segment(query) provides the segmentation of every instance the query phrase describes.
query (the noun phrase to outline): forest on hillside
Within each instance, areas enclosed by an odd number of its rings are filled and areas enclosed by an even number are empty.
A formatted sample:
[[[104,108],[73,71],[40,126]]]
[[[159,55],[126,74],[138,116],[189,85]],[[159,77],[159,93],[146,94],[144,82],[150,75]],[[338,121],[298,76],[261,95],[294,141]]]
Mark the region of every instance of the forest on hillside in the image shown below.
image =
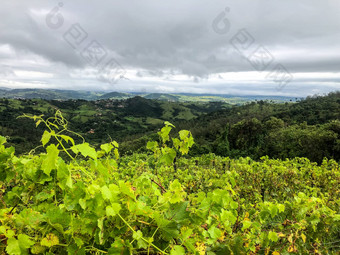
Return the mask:
[[[121,144],[121,154],[127,154],[138,151],[145,152],[146,141],[157,139],[155,133],[162,125],[164,121],[170,121],[181,129],[190,130],[197,140],[190,153],[191,156],[213,153],[217,155],[233,157],[247,156],[257,159],[265,155],[281,159],[299,157],[306,157],[315,162],[321,163],[324,157],[340,160],[340,92],[335,92],[325,96],[313,96],[297,102],[275,103],[263,100],[250,102],[244,105],[230,105],[220,102],[197,103],[192,102],[184,103],[145,99],[141,97],[136,97],[123,100],[101,100],[97,101],[71,100],[62,101],[58,100],[24,99],[0,99],[0,130],[2,135],[10,137],[9,144],[16,146],[18,153],[24,153],[39,145],[43,129],[39,127],[35,128],[31,120],[17,117],[23,114],[53,116],[57,109],[61,111],[69,122],[70,128],[77,131],[88,141],[94,145],[116,140]]]

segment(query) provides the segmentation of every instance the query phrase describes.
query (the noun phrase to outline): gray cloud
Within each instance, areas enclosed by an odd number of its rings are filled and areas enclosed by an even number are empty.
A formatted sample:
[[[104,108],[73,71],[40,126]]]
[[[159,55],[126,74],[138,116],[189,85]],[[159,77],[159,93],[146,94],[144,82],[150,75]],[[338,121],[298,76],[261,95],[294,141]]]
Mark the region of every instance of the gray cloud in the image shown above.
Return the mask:
[[[45,23],[46,16],[61,1],[25,0],[4,1],[0,10],[0,86],[19,87],[45,85],[60,88],[70,87],[79,89],[134,90],[196,92],[255,94],[267,93],[277,94],[306,95],[313,91],[325,92],[340,89],[339,82],[340,72],[340,19],[338,13],[340,2],[336,0],[303,0],[299,1],[261,0],[215,1],[175,0],[166,2],[150,0],[112,0],[86,1],[76,0],[65,2],[59,8],[64,20],[64,24],[57,29],[50,29]],[[282,91],[275,90],[276,84],[267,80],[265,74],[258,73],[255,78],[251,74],[255,71],[251,64],[234,49],[229,40],[243,27],[255,38],[253,49],[262,44],[275,58],[275,63],[282,63],[296,78]],[[80,52],[91,40],[97,40],[107,51],[108,56],[113,56],[127,71],[126,77],[131,80],[112,85],[97,79],[93,69],[81,56]],[[63,39],[63,34],[76,22],[89,34],[83,44],[75,50]],[[225,15],[230,25],[229,31],[224,34],[216,33],[212,26],[213,20],[224,11],[229,8]],[[241,71],[247,77],[253,77],[253,83],[244,84],[242,79],[231,79],[229,74]],[[339,74],[335,77],[324,75],[333,73]],[[268,67],[268,72],[274,67],[274,63]]]

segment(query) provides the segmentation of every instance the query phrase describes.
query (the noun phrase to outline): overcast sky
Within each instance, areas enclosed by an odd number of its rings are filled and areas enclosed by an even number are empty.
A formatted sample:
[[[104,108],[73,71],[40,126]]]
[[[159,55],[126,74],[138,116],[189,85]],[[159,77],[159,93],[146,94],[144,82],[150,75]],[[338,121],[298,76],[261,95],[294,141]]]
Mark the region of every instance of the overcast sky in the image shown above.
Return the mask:
[[[167,1],[147,0],[99,0],[95,1],[73,0],[66,1],[26,0],[3,0],[0,9],[0,87],[21,88],[46,88],[117,91],[154,92],[172,92],[213,93],[253,95],[280,95],[303,96],[314,94],[321,94],[340,89],[340,0],[239,0],[231,1],[209,0],[171,0]]]

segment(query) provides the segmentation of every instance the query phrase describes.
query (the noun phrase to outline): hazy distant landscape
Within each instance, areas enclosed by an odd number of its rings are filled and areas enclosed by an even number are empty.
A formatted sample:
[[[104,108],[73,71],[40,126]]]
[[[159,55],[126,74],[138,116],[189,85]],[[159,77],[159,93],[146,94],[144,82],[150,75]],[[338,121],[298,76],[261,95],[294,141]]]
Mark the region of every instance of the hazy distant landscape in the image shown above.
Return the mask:
[[[269,100],[275,102],[295,101],[300,98],[295,97],[279,96],[264,96],[258,95],[246,96],[234,95],[212,94],[200,94],[180,93],[176,94],[162,93],[141,93],[135,92],[131,93],[117,92],[111,92],[107,93],[103,92],[83,91],[61,90],[31,89],[18,89],[0,88],[0,97],[16,99],[35,99],[58,100],[83,99],[86,100],[115,99],[125,99],[137,96],[143,97],[147,99],[151,99],[158,100],[176,102],[224,102],[230,104],[243,104],[250,101],[261,100]]]

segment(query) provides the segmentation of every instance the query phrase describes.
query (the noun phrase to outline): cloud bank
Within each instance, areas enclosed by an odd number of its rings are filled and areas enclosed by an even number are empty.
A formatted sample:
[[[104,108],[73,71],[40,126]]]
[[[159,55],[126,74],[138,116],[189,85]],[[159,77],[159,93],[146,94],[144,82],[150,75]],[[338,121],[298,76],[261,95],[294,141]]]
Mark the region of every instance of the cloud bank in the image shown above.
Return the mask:
[[[203,1],[188,0],[184,1],[174,0],[168,2],[151,0],[107,0],[89,1],[73,0],[72,2],[12,0],[3,2],[0,11],[0,86],[15,88],[50,88],[118,91],[176,92],[272,95],[282,95],[303,96],[336,90],[340,90],[340,17],[338,13],[340,2],[336,0],[320,1],[316,0],[286,1],[273,0]],[[116,83],[109,80],[108,74],[103,74],[108,63],[114,64],[113,72]],[[278,65],[283,66],[290,76],[286,76],[288,82],[281,82],[286,78],[274,73]],[[244,51],[240,53],[235,40]]]

